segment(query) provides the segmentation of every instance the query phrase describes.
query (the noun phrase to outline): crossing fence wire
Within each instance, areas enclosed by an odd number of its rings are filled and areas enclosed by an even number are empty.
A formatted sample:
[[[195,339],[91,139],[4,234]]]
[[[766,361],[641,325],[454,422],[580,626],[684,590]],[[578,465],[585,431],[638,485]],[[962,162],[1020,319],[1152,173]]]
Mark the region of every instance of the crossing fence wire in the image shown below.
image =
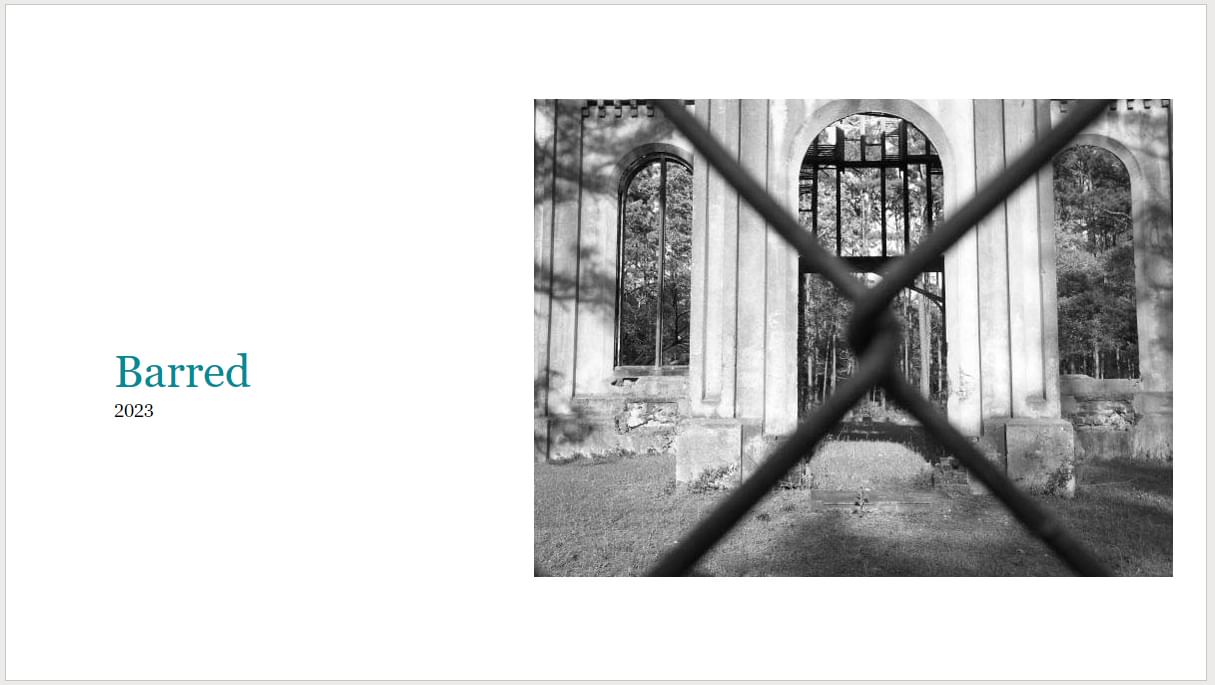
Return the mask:
[[[770,226],[799,253],[801,258],[831,282],[854,305],[848,328],[848,342],[860,359],[856,373],[844,381],[751,474],[660,559],[646,575],[657,576],[685,575],[792,469],[813,453],[819,442],[871,388],[882,387],[895,402],[904,408],[1029,530],[1075,573],[1088,576],[1110,576],[1109,570],[1088,548],[1061,526],[1057,519],[1010,481],[899,372],[896,363],[902,331],[888,307],[901,289],[913,284],[915,278],[1058,153],[1110,106],[1112,100],[1081,101],[1071,108],[1071,113],[933,230],[915,249],[892,262],[877,285],[870,287],[853,278],[845,261],[823,249],[809,232],[744,170],[737,160],[675,99],[654,102],[692,145],[700,158],[717,171]]]

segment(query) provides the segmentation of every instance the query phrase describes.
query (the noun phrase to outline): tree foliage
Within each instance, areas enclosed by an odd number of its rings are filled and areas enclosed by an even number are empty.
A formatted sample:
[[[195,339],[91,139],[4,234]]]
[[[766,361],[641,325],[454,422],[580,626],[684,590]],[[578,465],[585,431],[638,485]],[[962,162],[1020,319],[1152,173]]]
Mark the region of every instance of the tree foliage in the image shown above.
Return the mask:
[[[847,343],[847,327],[853,306],[825,278],[816,274],[804,274],[801,280],[799,343],[799,406],[808,410],[824,401],[841,381],[853,373],[859,360]],[[928,397],[939,404],[944,404],[948,386],[945,365],[944,307],[940,304],[942,273],[924,273],[916,281],[917,290],[902,289],[890,308],[903,331],[897,363],[899,370]],[[883,391],[876,389],[870,395],[869,400],[882,408],[886,405]],[[881,278],[873,274],[856,274],[853,276],[871,287]]]
[[[622,204],[623,221],[618,363],[622,365],[655,365],[660,331],[662,350],[660,365],[686,365],[688,361],[692,213],[691,172],[680,163],[668,158],[658,158],[636,171],[626,188]],[[658,326],[661,309],[661,332]]]
[[[1130,182],[1126,169],[1112,153],[1095,147],[1079,146],[1064,151],[1054,160],[1054,175],[1060,363],[1062,373],[1082,373],[1101,378],[1138,376],[1138,356]]]

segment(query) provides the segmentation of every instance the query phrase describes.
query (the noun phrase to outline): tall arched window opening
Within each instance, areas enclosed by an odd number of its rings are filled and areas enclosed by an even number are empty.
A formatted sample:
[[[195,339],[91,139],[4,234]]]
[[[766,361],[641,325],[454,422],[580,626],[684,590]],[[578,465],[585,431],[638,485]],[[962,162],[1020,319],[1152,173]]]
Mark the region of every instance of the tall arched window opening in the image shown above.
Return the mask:
[[[1083,374],[1098,378],[1139,378],[1139,364],[1130,176],[1116,154],[1095,146],[1076,146],[1063,151],[1054,159],[1054,177],[1060,373]]]
[[[799,217],[803,226],[814,234],[825,249],[845,259],[857,278],[873,285],[887,264],[917,246],[941,219],[944,202],[943,166],[935,146],[917,127],[902,118],[878,113],[850,114],[826,127],[815,138],[804,157],[799,174]],[[831,394],[839,380],[851,374],[857,362],[845,340],[845,329],[852,306],[803,260],[799,288],[799,412],[805,414]],[[940,256],[891,304],[905,331],[899,356],[899,370],[928,397],[943,406],[947,389],[945,358],[944,260]],[[868,402],[857,410],[885,418],[893,417],[882,389],[871,390]]]
[[[643,158],[625,177],[620,202],[620,234],[618,283],[616,365],[620,367],[687,368],[689,354],[692,211],[692,177],[690,165],[673,155],[662,153]]]

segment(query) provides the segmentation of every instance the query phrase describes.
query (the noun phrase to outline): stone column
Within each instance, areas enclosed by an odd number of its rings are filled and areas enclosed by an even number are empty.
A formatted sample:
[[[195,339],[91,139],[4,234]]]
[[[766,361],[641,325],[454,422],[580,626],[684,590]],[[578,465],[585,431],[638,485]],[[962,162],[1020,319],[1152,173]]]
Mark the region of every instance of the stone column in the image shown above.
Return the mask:
[[[615,314],[617,251],[617,188],[611,185],[613,177],[603,171],[615,167],[620,155],[621,139],[627,139],[619,116],[609,114],[583,118],[579,160],[578,246],[575,389],[576,398],[590,397],[601,393],[612,372],[615,337]]]
[[[766,250],[767,225],[749,204],[740,199],[738,203],[737,318],[737,375],[735,392],[736,416],[750,420],[761,420],[763,416],[764,370]],[[766,181],[768,149],[767,120],[768,102],[764,100],[743,100],[741,105],[740,142],[740,160],[744,168],[762,184]]]
[[[1139,418],[1133,430],[1133,452],[1137,457],[1153,459],[1172,459],[1173,323],[1172,232],[1171,105],[1165,108],[1162,100],[1127,100],[1119,103],[1120,134],[1138,142],[1132,149],[1139,167],[1138,190],[1132,187],[1138,335],[1142,391],[1135,396],[1134,406]]]
[[[978,257],[978,237],[972,229],[961,237],[945,254],[946,343],[946,362],[949,384],[947,411],[950,421],[964,436],[976,437],[981,433],[982,417],[982,354],[980,350],[979,288],[980,268]],[[969,149],[954,149],[953,154],[958,160],[945,169],[945,215],[948,216],[973,195],[974,190],[972,170],[974,162]]]
[[[548,363],[553,224],[553,198],[555,175],[555,144],[556,102],[552,100],[536,100],[534,104],[534,126],[535,148],[534,175],[535,184],[534,265],[534,459],[541,462],[547,458],[548,427],[548,386],[549,382]]]
[[[578,101],[560,100],[557,105],[553,209],[551,283],[550,289],[551,309],[549,324],[549,381],[548,410],[550,415],[567,413],[570,408],[574,390],[576,330],[579,214],[579,189],[580,143],[582,120]]]
[[[704,232],[696,253],[703,265],[698,284],[703,298],[698,304],[693,290],[693,322],[700,313],[699,335],[693,335],[692,344],[702,350],[696,368],[691,369],[692,411],[694,416],[708,418],[729,418],[734,416],[737,291],[738,195],[722,176],[706,164],[694,169],[695,174],[705,173],[707,184],[703,199],[695,202],[694,209],[703,211],[704,220],[693,223]],[[739,100],[710,100],[704,101],[707,117],[704,121],[715,138],[737,157],[739,134]]]
[[[763,434],[777,436],[790,434],[797,426],[797,396],[798,254],[781,236],[770,230],[766,234],[766,340],[764,348],[764,364],[765,372]],[[779,100],[770,102],[769,123],[768,190],[779,203],[791,211],[797,211],[797,175],[805,150],[795,150],[793,159],[786,157],[784,152],[793,141],[790,126],[796,119],[790,116],[791,101]],[[805,115],[804,105],[796,103],[798,115]]]
[[[564,420],[572,411],[576,371],[576,322],[578,310],[578,285],[580,216],[579,211],[582,120],[580,103],[573,100],[543,101],[537,105],[536,136],[537,166],[548,165],[545,181],[536,187],[538,249],[536,307],[545,310],[543,318],[537,313],[537,354],[536,396],[544,398],[542,415],[537,405],[535,459],[547,459],[565,432],[574,429]],[[545,122],[544,111],[553,112],[551,123]],[[541,373],[540,362],[542,355],[546,362]],[[541,332],[541,317],[546,331]]]
[[[1060,386],[1056,232],[1054,223],[1055,207],[1053,165],[1048,163],[1035,177],[1038,189],[1040,282],[1042,296],[1042,331],[1043,341],[1042,354],[1044,395],[1046,415],[1051,418],[1062,416]],[[1035,100],[1035,123],[1040,137],[1046,134],[1052,126],[1050,100]]]
[[[690,481],[706,469],[724,467],[738,469],[741,452],[741,425],[736,416],[736,386],[738,326],[739,198],[732,186],[699,158],[694,169],[692,303],[689,380],[691,418],[682,421],[676,437],[677,468],[676,479],[681,482]],[[736,158],[739,152],[741,102],[737,100],[696,100],[696,117]]]
[[[1008,246],[1007,225],[1004,208],[1000,206],[977,226],[978,257],[980,268],[978,285],[982,388],[981,396],[983,420],[1011,417],[1011,342],[1009,326],[1008,267],[1006,255]],[[975,120],[975,172],[977,185],[982,188],[1005,168],[1005,155],[1003,130],[1004,114],[1002,100],[976,100],[974,104]]]
[[[766,454],[768,445],[763,438],[765,372],[764,368],[766,328],[767,225],[747,202],[739,199],[737,280],[738,286],[737,345],[738,349],[735,397],[735,414],[741,422],[743,431],[742,471],[745,477]],[[766,185],[768,170],[768,100],[742,100],[740,108],[740,163],[762,186]]]
[[[1042,283],[1048,270],[1053,278],[1054,263],[1042,259],[1041,245],[1048,237],[1053,248],[1053,214],[1048,214],[1044,224],[1043,208],[1053,212],[1052,195],[1044,198],[1040,181],[1046,179],[1048,186],[1053,173],[1048,165],[1032,179],[1017,189],[1005,202],[1008,231],[1008,299],[1010,346],[1014,351],[1010,371],[1012,416],[1019,418],[1056,418],[1060,415],[1057,400],[1052,404],[1047,397],[1047,374],[1044,348],[1049,346],[1057,350],[1057,337],[1047,340],[1043,319],[1056,311],[1056,301],[1044,301]],[[1004,100],[1005,160],[1014,160],[1030,147],[1039,135],[1039,108],[1034,100]],[[1050,129],[1048,117],[1041,132]]]
[[[693,182],[692,199],[693,206],[691,276],[689,336],[689,391],[692,416],[700,416],[705,412],[702,407],[705,390],[706,341],[707,332],[705,307],[708,295],[707,277],[710,272],[707,264],[708,242],[708,218],[710,175],[707,163],[698,155],[693,170]],[[709,127],[709,100],[696,100],[694,107],[694,116],[702,126]]]
[[[1001,462],[1010,478],[1029,489],[1069,496],[1074,493],[1074,432],[1070,423],[1060,417],[1058,378],[1052,172],[1048,165],[1015,192],[979,226],[981,284],[980,331],[984,363],[983,394],[983,440],[989,453]],[[1050,128],[1050,109],[1045,100],[976,101],[976,171],[980,186],[1017,158]]]

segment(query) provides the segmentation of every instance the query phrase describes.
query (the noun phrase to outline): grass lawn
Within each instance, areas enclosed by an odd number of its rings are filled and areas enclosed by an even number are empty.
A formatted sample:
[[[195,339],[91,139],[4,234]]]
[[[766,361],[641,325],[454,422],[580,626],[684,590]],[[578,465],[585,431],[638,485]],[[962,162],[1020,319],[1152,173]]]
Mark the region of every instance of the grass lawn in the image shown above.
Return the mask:
[[[772,492],[701,562],[700,573],[732,576],[1031,576],[1068,575],[1068,571],[991,496],[972,496],[957,483],[936,486],[937,504],[918,511],[871,511],[859,516],[846,508],[814,511],[811,506],[812,489],[789,489]],[[674,484],[674,457],[668,454],[624,458],[608,464],[535,465],[535,560],[538,567],[551,575],[620,576],[641,574],[725,494],[721,492],[692,492]],[[1079,485],[1076,499],[1038,498],[1119,575],[1167,576],[1172,574],[1172,465],[1122,461],[1085,463],[1078,470]]]

